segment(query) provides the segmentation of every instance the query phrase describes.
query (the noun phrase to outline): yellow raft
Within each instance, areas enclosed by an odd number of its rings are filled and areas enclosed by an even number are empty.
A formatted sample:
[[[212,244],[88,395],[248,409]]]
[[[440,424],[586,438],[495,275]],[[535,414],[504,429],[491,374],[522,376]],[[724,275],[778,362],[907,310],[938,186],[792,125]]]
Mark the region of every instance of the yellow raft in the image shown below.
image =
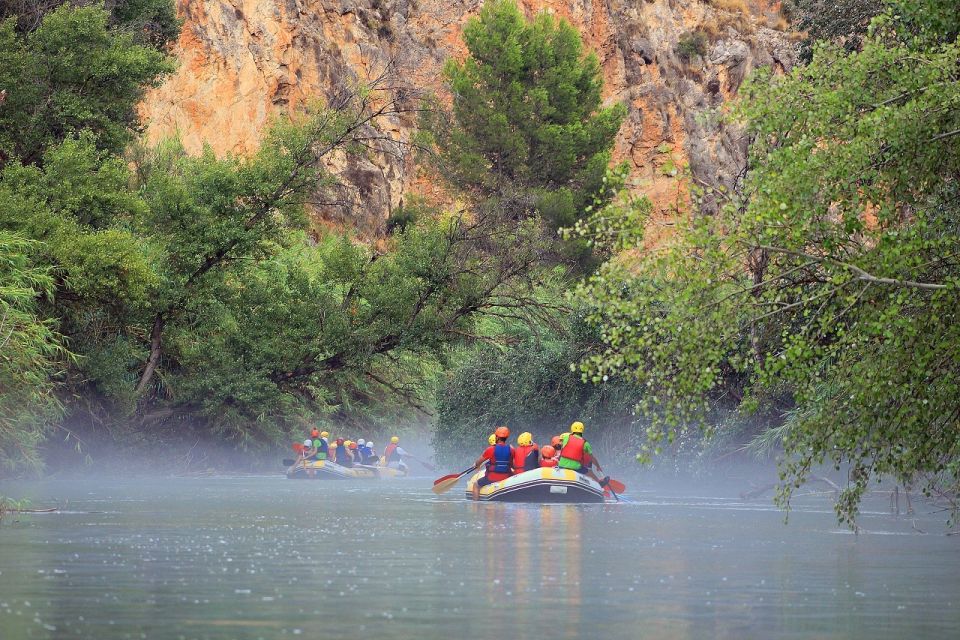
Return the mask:
[[[287,469],[286,474],[289,479],[370,479],[403,477],[407,475],[407,471],[389,467],[384,467],[357,465],[349,468],[329,460],[312,461],[300,459]]]
[[[480,487],[480,501],[552,503],[601,503],[605,501],[603,488],[594,480],[575,471],[558,467],[543,467],[518,474],[504,480]],[[466,497],[472,498],[473,487],[477,480],[483,477],[485,471],[481,470],[470,478],[467,484]]]

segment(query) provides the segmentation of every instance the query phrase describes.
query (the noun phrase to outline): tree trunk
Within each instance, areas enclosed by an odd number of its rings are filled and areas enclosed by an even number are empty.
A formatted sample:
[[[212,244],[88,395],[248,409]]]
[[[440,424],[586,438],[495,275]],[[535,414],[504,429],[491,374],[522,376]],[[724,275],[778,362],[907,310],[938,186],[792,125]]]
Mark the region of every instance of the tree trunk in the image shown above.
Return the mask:
[[[763,283],[769,261],[769,256],[766,251],[758,248],[753,250],[748,260],[748,268],[752,272],[753,278],[754,289],[751,295],[758,300],[762,294],[762,289],[760,285]],[[763,367],[763,348],[759,331],[758,323],[754,319],[750,326],[750,340],[755,360],[759,366]]]
[[[164,315],[161,312],[156,315],[151,334],[151,348],[150,355],[142,375],[136,387],[136,394],[142,393],[152,378],[160,359],[162,348],[162,335],[165,323]]]

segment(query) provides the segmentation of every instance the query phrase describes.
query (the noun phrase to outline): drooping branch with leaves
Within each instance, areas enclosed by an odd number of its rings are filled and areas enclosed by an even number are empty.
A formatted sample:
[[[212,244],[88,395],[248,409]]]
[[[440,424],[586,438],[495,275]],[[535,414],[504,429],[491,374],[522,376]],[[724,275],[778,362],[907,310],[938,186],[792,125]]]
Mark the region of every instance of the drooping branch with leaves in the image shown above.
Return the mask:
[[[586,375],[628,376],[649,391],[640,406],[656,421],[649,437],[654,446],[704,422],[716,402],[733,395],[744,412],[772,402],[785,423],[778,429],[785,454],[780,499],[783,505],[816,465],[827,463],[849,467],[849,482],[836,506],[841,519],[852,523],[869,479],[887,475],[949,496],[960,479],[960,274],[960,147],[955,143],[960,121],[960,45],[940,3],[931,1],[926,12],[890,12],[876,19],[859,52],[827,44],[818,45],[811,63],[778,80],[759,73],[745,86],[738,114],[755,138],[742,194],[719,194],[728,201],[718,217],[692,217],[674,240],[654,253],[618,255],[580,290],[594,302],[593,320],[603,327],[607,352],[583,363]],[[624,235],[642,240],[644,221],[635,208],[605,208],[579,232],[601,242]]]

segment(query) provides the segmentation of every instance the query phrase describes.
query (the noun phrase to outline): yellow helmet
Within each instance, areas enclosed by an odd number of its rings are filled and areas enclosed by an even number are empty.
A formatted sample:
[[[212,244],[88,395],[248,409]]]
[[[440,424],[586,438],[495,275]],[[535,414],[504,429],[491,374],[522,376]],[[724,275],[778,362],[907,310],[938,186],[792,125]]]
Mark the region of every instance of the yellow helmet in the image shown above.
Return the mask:
[[[517,441],[519,446],[526,446],[532,444],[532,434],[529,432],[524,432],[519,435]]]
[[[329,432],[327,431],[322,431],[319,435],[323,438],[325,438],[329,437]]]
[[[396,436],[392,436],[390,440],[391,443],[395,444],[399,442],[399,437]]]
[[[579,421],[571,423],[570,433],[583,434],[585,428],[583,423]]]
[[[496,443],[496,438],[495,434],[490,434],[488,441],[489,445],[495,445]]]
[[[350,440],[345,440],[344,444],[348,449],[352,443],[352,441]]]

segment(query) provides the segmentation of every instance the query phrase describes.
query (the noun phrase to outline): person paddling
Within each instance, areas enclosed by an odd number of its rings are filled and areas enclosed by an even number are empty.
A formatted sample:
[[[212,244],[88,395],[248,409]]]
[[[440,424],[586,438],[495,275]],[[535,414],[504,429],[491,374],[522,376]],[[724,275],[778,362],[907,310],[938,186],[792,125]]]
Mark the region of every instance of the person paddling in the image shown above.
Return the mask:
[[[301,450],[301,456],[305,462],[312,459],[316,452],[312,439],[305,439],[303,443],[303,447]]]
[[[592,463],[602,473],[602,468],[593,453],[591,445],[583,438],[584,426],[582,422],[577,421],[571,425],[569,434],[562,438],[561,442],[562,446],[558,466],[562,468],[571,469],[589,476],[605,487],[609,481],[609,477],[599,478],[588,466]]]
[[[386,448],[384,452],[385,466],[389,466],[394,463],[398,469],[402,471],[407,471],[407,466],[404,461],[404,457],[408,457],[407,452],[399,446],[399,437],[392,435],[390,443]]]
[[[520,433],[517,442],[518,446],[514,449],[513,466],[515,474],[522,473],[539,467],[539,446],[532,439],[532,434],[528,432]]]
[[[509,478],[512,474],[513,468],[514,448],[505,442],[510,434],[509,428],[505,426],[500,426],[495,431],[496,442],[493,446],[489,446],[476,461],[473,467],[478,469],[484,462],[488,462],[485,474],[474,483],[473,492],[473,499],[478,501],[481,487]]]

